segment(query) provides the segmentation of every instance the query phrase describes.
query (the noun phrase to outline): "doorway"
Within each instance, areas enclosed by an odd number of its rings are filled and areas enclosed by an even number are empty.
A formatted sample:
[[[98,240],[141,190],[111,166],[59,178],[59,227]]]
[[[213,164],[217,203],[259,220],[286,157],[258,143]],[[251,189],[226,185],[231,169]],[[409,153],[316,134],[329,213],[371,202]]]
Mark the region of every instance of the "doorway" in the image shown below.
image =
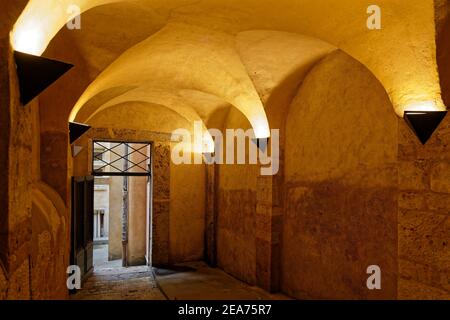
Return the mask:
[[[151,266],[151,227],[152,179],[152,144],[148,142],[141,142],[93,140],[92,147],[92,174],[94,178],[94,206],[92,223],[93,227],[93,269],[112,268],[147,265]]]

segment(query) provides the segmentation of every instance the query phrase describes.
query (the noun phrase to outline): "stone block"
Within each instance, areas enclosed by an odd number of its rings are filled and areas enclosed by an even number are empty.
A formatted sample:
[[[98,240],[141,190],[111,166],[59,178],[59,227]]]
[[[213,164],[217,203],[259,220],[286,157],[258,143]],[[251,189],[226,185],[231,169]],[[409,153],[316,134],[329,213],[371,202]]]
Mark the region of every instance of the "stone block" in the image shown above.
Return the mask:
[[[414,162],[407,161],[399,162],[399,188],[403,190],[428,190],[427,175],[426,171],[424,168],[424,163],[416,161]]]
[[[155,143],[153,150],[153,197],[156,199],[168,199],[170,196],[170,146],[167,144],[159,143]]]
[[[405,209],[416,210],[421,210],[426,209],[427,204],[425,200],[425,196],[421,193],[416,192],[404,191],[405,192],[400,192],[399,197],[399,208]]]
[[[425,284],[411,280],[400,278],[398,284],[398,299],[403,300],[446,300],[450,299],[450,293],[444,290],[437,288],[428,286]]]
[[[433,287],[439,287],[441,280],[441,275],[438,269],[419,263],[403,259],[399,259],[399,276],[406,280],[412,280],[426,284]]]
[[[399,215],[399,228],[398,232],[399,240],[399,256],[408,260],[420,262],[435,268],[444,269],[450,269],[450,252],[449,248],[450,242],[450,216],[436,214],[432,212],[420,211],[410,211],[400,210]]]
[[[424,196],[425,198],[426,205],[429,210],[433,210],[437,211],[441,214],[450,214],[450,194],[429,193]]]
[[[440,162],[432,168],[430,178],[431,190],[435,192],[442,193],[446,193],[450,194],[450,162]]]

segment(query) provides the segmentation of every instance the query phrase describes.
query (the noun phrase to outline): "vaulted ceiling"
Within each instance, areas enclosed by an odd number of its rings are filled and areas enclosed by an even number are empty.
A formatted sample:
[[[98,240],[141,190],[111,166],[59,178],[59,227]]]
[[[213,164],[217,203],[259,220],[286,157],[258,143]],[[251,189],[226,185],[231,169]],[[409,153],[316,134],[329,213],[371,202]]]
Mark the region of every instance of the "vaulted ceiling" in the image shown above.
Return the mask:
[[[434,4],[433,0],[381,0],[377,3],[382,10],[382,30],[369,30],[366,25],[368,1],[359,0],[124,0],[31,0],[15,26],[12,39],[16,49],[41,55],[55,36],[73,16],[66,11],[70,4],[78,5],[83,13],[81,17],[81,30],[70,31],[71,41],[85,61],[91,83],[74,107],[70,119],[88,122],[103,110],[129,102],[163,106],[176,112],[188,121],[201,120],[207,124],[216,111],[231,106],[236,107],[246,116],[260,138],[268,136],[269,125],[265,111],[265,104],[274,89],[293,76],[298,84],[315,63],[334,50],[341,49],[365,65],[383,84],[398,115],[403,116],[404,110],[414,108],[415,104],[431,103],[436,109],[443,109],[436,63]],[[31,34],[36,42],[27,48],[21,41]]]

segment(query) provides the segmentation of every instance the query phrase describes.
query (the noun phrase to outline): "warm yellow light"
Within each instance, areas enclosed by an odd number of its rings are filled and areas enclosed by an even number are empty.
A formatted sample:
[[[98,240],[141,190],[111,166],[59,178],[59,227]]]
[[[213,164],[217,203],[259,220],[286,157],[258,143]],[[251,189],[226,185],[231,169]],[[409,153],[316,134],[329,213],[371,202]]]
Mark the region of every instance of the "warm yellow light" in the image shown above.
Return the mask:
[[[42,32],[36,28],[20,28],[17,32],[13,34],[12,40],[12,44],[13,48],[17,51],[34,55],[40,55],[42,51],[42,44],[44,40]]]
[[[214,153],[215,149],[215,144],[213,139],[211,135],[208,131],[205,131],[203,137],[203,148],[202,152],[205,153]]]
[[[419,102],[410,104],[406,106],[404,110],[407,111],[414,111],[412,112],[418,111],[416,112],[425,111],[439,111],[440,109],[437,104],[433,101],[422,101],[424,102]]]
[[[38,56],[42,55],[52,39],[67,22],[73,19],[73,17],[93,7],[107,3],[119,1],[120,0],[30,0],[15,24],[11,36],[11,42],[14,50]],[[73,8],[79,8],[75,14]]]
[[[255,137],[255,138],[259,139],[268,138],[270,137],[270,130],[267,118],[264,111],[262,111],[262,113],[255,115],[249,119],[254,131]]]

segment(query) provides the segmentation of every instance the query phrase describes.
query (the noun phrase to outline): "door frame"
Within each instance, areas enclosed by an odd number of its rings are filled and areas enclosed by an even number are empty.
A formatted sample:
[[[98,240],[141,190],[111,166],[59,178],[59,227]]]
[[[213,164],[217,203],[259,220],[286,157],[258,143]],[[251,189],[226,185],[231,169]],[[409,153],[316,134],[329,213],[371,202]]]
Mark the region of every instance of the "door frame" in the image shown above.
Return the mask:
[[[71,182],[71,204],[71,237],[70,264],[80,267],[82,279],[83,283],[93,271],[93,219],[94,201],[93,194],[94,176],[85,176],[83,177],[72,177]],[[82,195],[82,200],[78,199],[79,195]],[[90,183],[93,186],[90,188]],[[92,195],[90,195],[91,191],[92,189]]]
[[[91,139],[90,148],[88,155],[89,169],[91,172],[93,177],[107,177],[111,176],[128,177],[135,177],[140,176],[148,178],[147,187],[147,210],[146,217],[147,215],[146,232],[146,245],[145,258],[147,267],[152,265],[152,249],[153,219],[153,166],[154,142],[150,141],[119,139],[94,138]],[[147,173],[119,172],[95,172],[93,164],[94,160],[94,147],[96,142],[112,143],[133,144],[146,144],[149,148],[149,161]],[[122,260],[124,263],[124,258],[122,254]]]

